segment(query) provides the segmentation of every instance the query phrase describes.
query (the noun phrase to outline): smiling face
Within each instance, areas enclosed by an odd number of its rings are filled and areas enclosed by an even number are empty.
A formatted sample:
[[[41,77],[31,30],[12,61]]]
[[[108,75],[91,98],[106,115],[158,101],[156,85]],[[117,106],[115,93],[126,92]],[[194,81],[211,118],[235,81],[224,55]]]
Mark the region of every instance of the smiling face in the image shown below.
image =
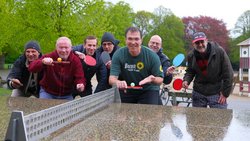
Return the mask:
[[[199,40],[197,41],[193,43],[192,43],[195,50],[196,50],[201,53],[204,53],[206,51],[207,47],[207,40]]]
[[[148,47],[153,50],[153,51],[157,53],[160,49],[162,44],[162,40],[160,36],[156,35],[152,36],[148,44]]]
[[[140,54],[142,41],[141,36],[139,31],[128,31],[126,35],[126,44],[128,48],[129,52],[132,56],[136,56]]]
[[[72,49],[71,46],[72,48],[71,40],[69,38],[65,37],[60,37],[57,41],[56,46],[56,50],[60,58],[64,59],[62,60],[67,60],[69,56]]]
[[[36,49],[28,48],[30,49],[26,49],[25,53],[26,59],[27,57],[28,62],[31,62],[38,59],[40,54]]]
[[[86,53],[86,54],[91,56],[94,55],[95,51],[97,48],[97,39],[86,39],[84,46]]]

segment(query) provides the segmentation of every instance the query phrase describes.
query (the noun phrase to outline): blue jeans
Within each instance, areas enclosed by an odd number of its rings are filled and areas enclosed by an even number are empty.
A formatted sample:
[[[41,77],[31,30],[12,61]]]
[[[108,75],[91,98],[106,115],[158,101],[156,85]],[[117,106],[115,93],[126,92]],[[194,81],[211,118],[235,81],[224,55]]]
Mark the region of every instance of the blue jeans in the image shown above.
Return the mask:
[[[218,103],[218,102],[220,95],[219,93],[215,95],[207,96],[202,95],[202,94],[195,91],[193,91],[192,94],[192,106],[195,107],[205,107],[210,106],[208,107],[212,108],[227,109],[227,103],[223,104]]]
[[[57,96],[47,93],[41,86],[39,94],[39,98],[46,99],[60,99],[73,100],[73,97],[71,93],[71,95],[61,96]]]

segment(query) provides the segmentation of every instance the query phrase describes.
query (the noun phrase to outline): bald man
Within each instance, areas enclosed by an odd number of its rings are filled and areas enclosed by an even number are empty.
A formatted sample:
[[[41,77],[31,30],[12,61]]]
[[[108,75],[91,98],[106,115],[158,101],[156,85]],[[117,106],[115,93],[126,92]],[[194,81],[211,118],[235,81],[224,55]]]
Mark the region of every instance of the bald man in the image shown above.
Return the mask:
[[[168,84],[171,83],[173,77],[172,76],[173,72],[175,71],[175,67],[173,66],[171,66],[169,58],[162,52],[163,48],[162,47],[162,40],[160,36],[158,35],[153,35],[150,40],[148,44],[148,47],[158,55],[160,59],[161,64],[163,69],[164,77],[163,82],[164,84]],[[161,102],[160,97],[158,103],[160,105],[162,105],[162,100]]]
[[[164,74],[164,78],[163,83],[165,84],[169,84],[172,80],[172,75],[175,70],[175,67],[171,65],[169,58],[164,54],[162,50],[163,50],[162,45],[162,40],[160,36],[158,35],[153,35],[150,40],[148,44],[148,47],[158,55],[160,59]]]

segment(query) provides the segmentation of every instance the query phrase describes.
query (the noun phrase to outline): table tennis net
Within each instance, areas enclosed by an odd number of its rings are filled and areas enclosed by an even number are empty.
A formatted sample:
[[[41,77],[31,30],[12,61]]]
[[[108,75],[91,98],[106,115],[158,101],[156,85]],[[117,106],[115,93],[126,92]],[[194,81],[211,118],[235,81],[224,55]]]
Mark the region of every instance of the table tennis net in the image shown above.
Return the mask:
[[[118,90],[116,88],[113,88],[97,93],[81,98],[61,104],[41,111],[37,112],[24,116],[22,111],[13,111],[11,117],[8,129],[6,134],[5,141],[14,140],[16,139],[21,140],[27,140],[31,141],[34,140],[38,140],[45,137],[58,130],[68,125],[77,120],[83,119],[87,116],[105,107],[112,103],[120,102],[120,98]]]

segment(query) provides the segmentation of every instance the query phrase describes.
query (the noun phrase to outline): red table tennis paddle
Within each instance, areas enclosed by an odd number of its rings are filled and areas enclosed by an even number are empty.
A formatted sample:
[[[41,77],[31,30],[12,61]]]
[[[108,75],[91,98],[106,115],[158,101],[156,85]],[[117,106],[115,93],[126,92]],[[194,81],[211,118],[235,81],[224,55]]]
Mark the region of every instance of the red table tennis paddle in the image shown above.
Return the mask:
[[[144,88],[141,86],[127,86],[127,89],[136,89],[139,90]]]
[[[87,65],[91,66],[95,66],[96,65],[96,61],[92,56],[86,55],[84,60]]]
[[[183,80],[179,78],[177,79],[175,79],[173,83],[173,88],[176,90],[180,90],[182,88],[182,84]]]

